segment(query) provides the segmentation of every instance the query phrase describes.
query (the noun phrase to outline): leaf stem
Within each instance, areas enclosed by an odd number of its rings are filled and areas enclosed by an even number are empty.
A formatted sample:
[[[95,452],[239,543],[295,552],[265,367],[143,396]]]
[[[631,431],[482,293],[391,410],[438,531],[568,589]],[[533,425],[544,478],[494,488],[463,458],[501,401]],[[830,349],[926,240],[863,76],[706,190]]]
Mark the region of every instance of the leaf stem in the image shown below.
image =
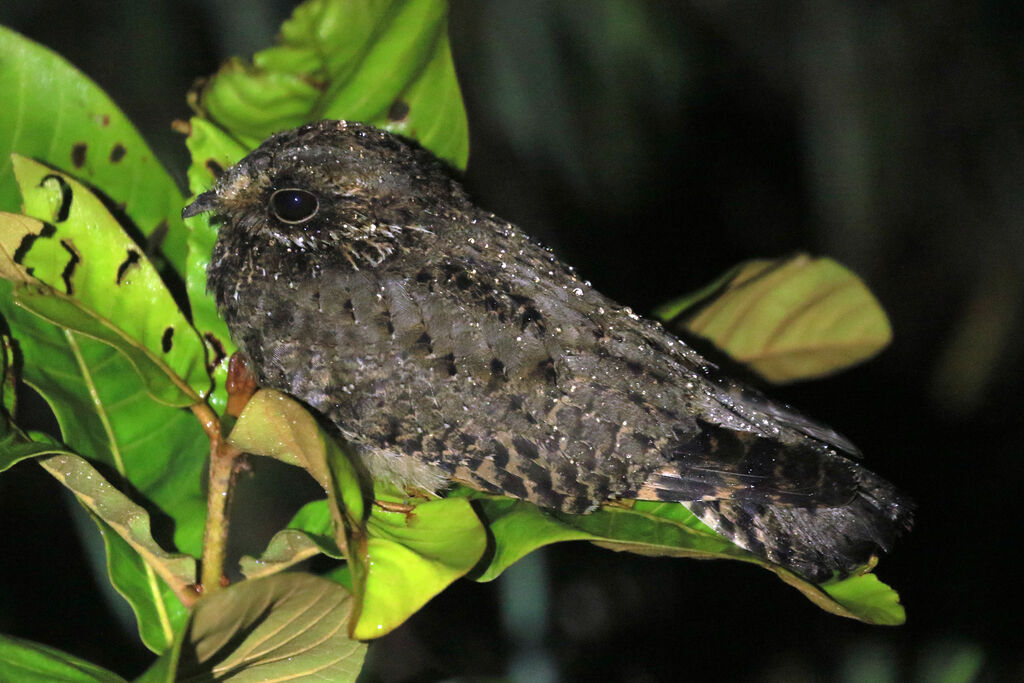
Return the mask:
[[[200,582],[205,596],[216,592],[223,587],[224,567],[229,522],[226,512],[234,477],[236,459],[241,455],[242,451],[231,446],[223,439],[218,418],[208,405],[201,403],[192,405],[193,412],[200,421],[210,441],[210,460],[207,513],[204,535]]]

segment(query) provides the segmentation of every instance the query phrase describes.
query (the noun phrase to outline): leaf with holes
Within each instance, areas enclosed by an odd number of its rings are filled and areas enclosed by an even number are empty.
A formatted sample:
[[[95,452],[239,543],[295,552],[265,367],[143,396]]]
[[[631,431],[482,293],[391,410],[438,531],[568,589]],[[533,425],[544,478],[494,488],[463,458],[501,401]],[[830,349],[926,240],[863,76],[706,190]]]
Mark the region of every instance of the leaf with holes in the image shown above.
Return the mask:
[[[200,396],[209,391],[209,377],[205,365],[205,351],[200,340],[149,261],[140,251],[99,199],[83,185],[69,176],[25,157],[14,155],[12,159],[17,180],[22,191],[26,214],[47,223],[47,230],[21,243],[17,256],[21,265],[34,276],[54,288],[61,289],[141,343],[160,362],[166,365]]]
[[[22,683],[50,683],[54,681],[60,681],[64,683],[126,683],[125,679],[112,672],[56,649],[34,642],[0,634],[0,680],[15,681]]]
[[[278,45],[254,54],[251,65],[235,58],[227,63],[192,95],[193,106],[250,148],[271,134],[322,118],[340,118],[368,123],[419,140],[425,147],[462,169],[468,159],[468,127],[447,38],[447,3],[443,0],[310,0],[300,5],[281,29]]]
[[[20,263],[25,244],[32,245],[49,229],[42,221],[24,216],[0,212],[0,276],[16,284],[12,293],[9,284],[4,283],[2,289],[10,295],[0,299],[0,310],[9,321],[19,321],[19,330],[26,331],[33,327],[47,327],[58,317],[66,327],[86,331],[117,348],[129,358],[133,366],[143,379],[150,395],[168,405],[188,405],[198,400],[195,392],[187,386],[160,360],[118,328],[86,308],[78,301],[59,293],[30,275],[25,266]],[[42,307],[35,311],[41,318],[19,314],[21,310],[32,309],[34,302]],[[21,306],[15,306],[16,300]]]
[[[196,579],[196,562],[192,556],[165,552],[152,537],[149,514],[110,484],[101,474],[84,459],[54,444],[28,441],[11,431],[0,440],[0,472],[26,459],[35,458],[42,467],[67,487],[87,510],[101,531],[107,551],[108,569],[113,586],[131,605],[137,617],[140,634],[144,643],[155,652],[163,652],[170,644],[176,631],[185,623],[186,609],[178,596],[188,596]]]
[[[236,348],[231,340],[228,329],[217,313],[214,296],[206,290],[206,273],[217,236],[217,229],[211,224],[209,215],[200,215],[189,220],[188,255],[186,271],[186,286],[193,324],[207,346],[214,385],[210,398],[211,406],[219,412],[223,411],[227,400],[225,386],[228,360]],[[190,132],[186,142],[192,161],[188,170],[189,185],[195,195],[210,188],[221,171],[241,159],[247,150],[211,123],[199,118],[192,118],[190,125]]]
[[[361,669],[367,646],[347,636],[345,626],[352,610],[353,597],[339,584],[309,574],[287,573],[240,582],[201,600],[197,605],[187,629],[182,633],[180,645],[168,651],[139,681],[210,680],[254,681],[313,679],[335,681],[355,681]]]
[[[128,359],[110,346],[74,332],[51,325],[17,306],[9,306],[4,313],[19,345],[23,361],[23,380],[47,401],[60,427],[63,441],[72,450],[111,469],[105,476],[118,486],[126,479],[157,522],[157,528],[168,532],[159,535],[169,547],[171,529],[175,548],[193,555],[200,553],[205,511],[205,497],[202,486],[209,443],[199,422],[187,411],[156,402],[150,397]],[[126,577],[140,570],[133,552],[124,559],[108,553],[111,574]],[[11,283],[0,280],[0,304],[11,301]],[[155,601],[161,593],[144,575],[139,577],[140,585],[150,585]]]
[[[101,189],[111,202],[121,207],[147,241],[147,250],[158,248],[171,264],[178,277],[184,277],[186,230],[179,214],[182,203],[181,192],[128,119],[99,87],[57,54],[4,27],[0,27],[0,92],[4,92],[4,106],[0,107],[0,210],[16,212],[20,206],[19,194],[9,159],[10,152],[17,152],[65,170]]]
[[[884,311],[866,286],[851,272],[829,258],[814,258],[801,254],[786,259],[750,261],[732,270],[715,283],[693,295],[665,305],[655,312],[670,326],[705,337],[736,360],[746,364],[767,380],[778,383],[824,376],[864,361],[881,351],[891,341],[891,329]]]

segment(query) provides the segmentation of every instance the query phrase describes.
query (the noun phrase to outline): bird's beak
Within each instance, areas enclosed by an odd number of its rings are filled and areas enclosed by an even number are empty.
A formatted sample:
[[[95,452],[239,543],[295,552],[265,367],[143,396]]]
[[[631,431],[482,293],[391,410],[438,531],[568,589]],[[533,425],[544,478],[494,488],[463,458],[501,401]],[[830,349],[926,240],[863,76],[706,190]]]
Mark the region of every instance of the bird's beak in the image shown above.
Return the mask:
[[[182,218],[184,219],[193,217],[200,214],[215,210],[217,207],[217,198],[214,190],[210,190],[197,196],[194,201],[182,209]]]

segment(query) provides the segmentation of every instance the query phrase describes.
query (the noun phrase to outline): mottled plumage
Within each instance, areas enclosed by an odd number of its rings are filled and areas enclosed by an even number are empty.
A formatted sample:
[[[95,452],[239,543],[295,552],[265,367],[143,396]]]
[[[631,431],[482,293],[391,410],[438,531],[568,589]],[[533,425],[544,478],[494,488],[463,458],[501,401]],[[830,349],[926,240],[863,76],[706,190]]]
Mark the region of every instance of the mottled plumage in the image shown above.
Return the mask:
[[[275,135],[221,177],[216,187],[185,210],[186,216],[212,210],[223,222],[208,272],[209,286],[237,345],[249,355],[263,385],[289,392],[328,417],[356,448],[371,473],[400,485],[442,491],[451,481],[580,514],[616,498],[679,501],[734,542],[815,580],[849,573],[889,546],[900,529],[909,525],[909,505],[890,484],[845,456],[856,449],[831,430],[720,375],[717,369],[676,337],[599,293],[516,227],[473,205],[444,165],[414,143],[362,124],[326,121]]]

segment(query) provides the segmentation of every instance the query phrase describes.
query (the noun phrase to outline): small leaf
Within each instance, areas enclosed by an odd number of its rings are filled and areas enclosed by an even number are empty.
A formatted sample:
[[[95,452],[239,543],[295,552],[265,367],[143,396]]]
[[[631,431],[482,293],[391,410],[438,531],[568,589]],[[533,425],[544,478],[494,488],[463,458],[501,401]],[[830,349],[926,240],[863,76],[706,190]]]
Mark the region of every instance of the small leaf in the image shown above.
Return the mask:
[[[268,456],[306,469],[323,488],[334,506],[342,506],[358,525],[365,517],[362,485],[348,458],[331,438],[324,434],[315,420],[298,402],[279,391],[264,389],[256,392],[246,406],[229,436],[229,442],[241,450],[258,455]],[[345,468],[339,477],[338,468]]]
[[[322,548],[308,535],[300,531],[289,529],[285,529],[275,534],[262,555],[258,558],[247,556],[242,557],[239,563],[240,570],[247,580],[277,573],[298,563],[322,553]]]
[[[208,80],[194,98],[195,108],[251,148],[272,133],[323,118],[339,118],[364,122],[417,139],[437,155],[464,169],[468,156],[468,128],[453,65],[447,34],[447,3],[442,0],[361,0],[353,3],[336,0],[310,0],[300,5],[282,28],[278,45],[255,54],[251,65],[235,58]]]
[[[767,380],[778,383],[823,376],[864,361],[878,353],[891,340],[891,329],[885,313],[867,287],[852,273],[831,259],[798,255],[787,259],[751,261],[732,270],[717,282],[694,295],[661,307],[657,313],[672,326],[705,337],[736,360],[746,364]]]
[[[247,579],[276,573],[317,554],[323,554],[340,560],[344,555],[333,540],[333,527],[327,500],[317,500],[306,504],[300,509],[289,523],[287,528],[275,534],[262,555],[258,558],[247,556],[240,559],[240,570]]]
[[[17,211],[21,202],[9,161],[9,153],[17,152],[71,172],[104,192],[112,201],[120,206],[135,225],[169,261],[180,276],[184,274],[186,229],[179,215],[182,199],[180,190],[124,114],[96,84],[54,52],[4,27],[0,27],[0,92],[4,92],[4,106],[0,107],[0,210]]]
[[[110,671],[61,651],[38,643],[0,634],[0,680],[22,683],[50,683],[57,681],[72,683],[125,683],[125,679]]]
[[[887,585],[883,583],[872,572],[820,586],[830,597],[860,619],[869,623],[881,625],[899,625],[904,623],[906,619],[905,610],[899,602],[899,595]]]
[[[286,532],[274,536],[279,545],[268,549],[269,563],[261,566],[252,560],[245,565],[249,571],[276,571],[281,563],[290,563],[299,555],[313,550],[309,543],[328,530],[320,505],[326,505],[331,515],[335,545],[343,549],[353,574],[357,604],[355,623],[351,627],[354,638],[380,637],[400,624],[441,590],[474,567],[485,550],[487,537],[479,519],[467,500],[456,498],[419,503],[408,513],[388,511],[364,508],[362,486],[355,467],[300,404],[278,391],[261,390],[249,401],[228,439],[237,448],[306,468],[328,493],[328,503],[310,503],[298,521],[305,538]]]
[[[354,681],[361,669],[367,645],[348,638],[345,627],[353,605],[352,596],[338,584],[309,574],[287,573],[240,582],[201,600],[197,605],[185,636],[179,661],[190,662],[175,673],[176,679],[251,681],[313,679],[335,681]],[[172,651],[167,657],[178,659]]]
[[[368,639],[384,635],[400,625],[428,601],[475,566],[486,549],[487,537],[481,522],[467,500],[458,497],[419,503],[410,513],[374,511],[368,521],[366,551],[350,562],[355,587],[362,587],[362,600],[358,618],[351,628],[353,638]]]
[[[65,290],[67,294],[123,330],[186,381],[194,394],[203,395],[209,391],[210,380],[205,367],[205,352],[202,343],[148,259],[94,193],[71,177],[25,157],[14,155],[12,159],[15,174],[23,195],[26,214],[49,223],[54,230],[44,238],[35,237],[22,256],[21,263],[32,275],[52,287]],[[11,229],[1,223],[0,229]]]

